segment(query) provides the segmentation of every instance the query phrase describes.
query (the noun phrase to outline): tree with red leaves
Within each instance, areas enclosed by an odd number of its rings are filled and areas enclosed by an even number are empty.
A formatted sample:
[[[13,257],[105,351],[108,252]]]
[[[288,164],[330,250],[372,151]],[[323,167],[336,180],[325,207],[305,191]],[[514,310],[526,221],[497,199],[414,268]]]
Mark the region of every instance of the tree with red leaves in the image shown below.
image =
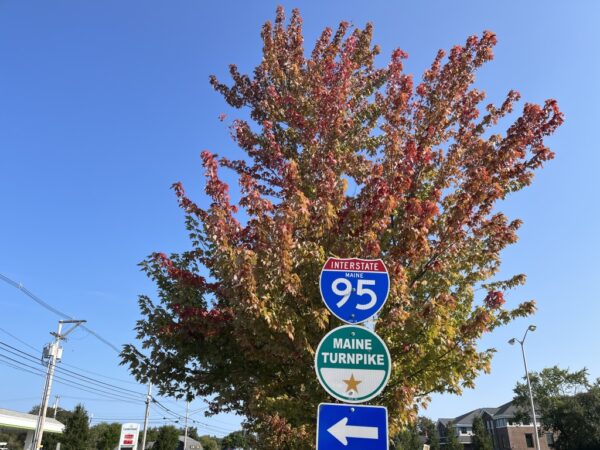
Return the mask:
[[[185,215],[192,248],[181,254],[154,254],[142,263],[143,270],[157,283],[159,304],[142,295],[139,302],[143,318],[136,324],[142,350],[127,344],[122,359],[140,381],[152,380],[163,394],[209,398],[211,413],[234,412],[247,417],[246,428],[258,434],[261,449],[309,449],[314,443],[316,404],[329,399],[316,380],[313,365],[314,352],[324,333],[341,323],[327,311],[318,291],[319,270],[329,256],[384,259],[392,283],[388,300],[376,320],[375,329],[388,345],[394,365],[389,385],[376,402],[388,406],[392,434],[415,417],[432,392],[458,393],[471,386],[479,373],[489,371],[493,350],[479,352],[476,345],[483,334],[535,310],[533,300],[505,308],[505,291],[525,282],[524,274],[499,282],[500,251],[516,241],[520,220],[510,220],[498,210],[498,201],[530,184],[535,170],[554,155],[543,142],[564,120],[555,100],[526,105],[505,133],[495,131],[498,120],[512,113],[520,94],[512,90],[501,105],[482,105],[486,94],[473,86],[477,69],[492,59],[496,36],[488,31],[438,55],[417,85],[403,70],[404,51],[395,50],[388,65],[379,69],[373,62],[380,49],[372,44],[372,26],[359,30],[342,21],[336,31],[325,29],[308,57],[304,49],[301,15],[295,10],[288,25],[280,8],[274,24],[267,22],[262,29],[263,57],[251,76],[240,73],[235,65],[230,66],[231,86],[211,77],[212,85],[232,107],[249,110],[251,121],[235,120],[230,128],[234,140],[245,153],[244,159],[222,158],[206,150],[202,155],[210,207],[203,209],[187,196],[181,183],[173,186]],[[221,167],[236,172],[242,197],[235,203],[219,174]],[[488,292],[484,299],[476,296],[480,289]]]

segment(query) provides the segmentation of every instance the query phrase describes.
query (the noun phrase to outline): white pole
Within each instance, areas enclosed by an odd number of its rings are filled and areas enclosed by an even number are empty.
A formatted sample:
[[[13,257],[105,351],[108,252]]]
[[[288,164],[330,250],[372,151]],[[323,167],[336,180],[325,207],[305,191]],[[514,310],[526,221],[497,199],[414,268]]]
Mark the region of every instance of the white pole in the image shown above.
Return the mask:
[[[57,415],[57,410],[60,397],[61,396],[57,396],[59,395],[55,396],[55,401],[53,407],[54,410],[53,417],[55,420]]]
[[[534,435],[536,450],[541,450],[538,432],[536,415],[534,403],[532,390],[529,376],[527,363],[524,348],[524,338],[521,344],[522,352],[525,370],[527,383],[529,392],[530,403],[532,414],[533,423],[534,429]]]
[[[46,379],[38,416],[37,424],[32,445],[32,450],[37,450],[41,448],[41,444],[47,411],[47,407],[50,395],[51,387],[55,369],[57,356],[60,348],[60,339],[62,328],[62,322],[59,322],[58,326],[58,330],[55,336],[55,341],[50,347],[50,356]]]
[[[184,445],[183,450],[187,450],[188,427],[188,423],[189,405],[189,401],[187,401],[186,404],[185,426],[184,439]]]
[[[61,348],[60,345],[60,341],[65,339],[73,330],[86,321],[84,320],[62,320],[58,322],[58,329],[56,333],[52,333],[55,337],[54,343],[50,345],[50,356],[45,385],[39,412],[38,413],[38,419],[31,450],[39,450],[41,446],[47,412],[47,408],[51,392],[52,383],[57,361],[60,355]],[[63,324],[75,324],[68,331],[62,334],[62,328]]]
[[[142,438],[142,445],[141,450],[145,450],[148,424],[149,412],[150,407],[151,397],[152,384],[150,382],[148,385],[148,389],[146,401],[145,415],[144,422],[144,428]]]

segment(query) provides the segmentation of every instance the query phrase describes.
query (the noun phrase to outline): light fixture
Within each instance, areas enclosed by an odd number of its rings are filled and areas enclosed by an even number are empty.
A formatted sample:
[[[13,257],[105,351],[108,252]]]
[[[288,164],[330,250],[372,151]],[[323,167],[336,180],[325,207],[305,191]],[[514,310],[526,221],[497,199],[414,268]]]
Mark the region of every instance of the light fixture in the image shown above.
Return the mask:
[[[510,345],[514,345],[516,341],[520,344],[522,352],[524,366],[528,389],[529,393],[529,397],[534,429],[536,431],[533,433],[534,439],[534,446],[535,450],[539,450],[541,449],[539,441],[536,413],[535,412],[535,407],[532,390],[527,363],[524,346],[525,340],[528,332],[531,331],[532,332],[536,330],[536,326],[532,324],[529,325],[524,334],[522,340],[519,340],[515,338],[510,339],[508,342]]]

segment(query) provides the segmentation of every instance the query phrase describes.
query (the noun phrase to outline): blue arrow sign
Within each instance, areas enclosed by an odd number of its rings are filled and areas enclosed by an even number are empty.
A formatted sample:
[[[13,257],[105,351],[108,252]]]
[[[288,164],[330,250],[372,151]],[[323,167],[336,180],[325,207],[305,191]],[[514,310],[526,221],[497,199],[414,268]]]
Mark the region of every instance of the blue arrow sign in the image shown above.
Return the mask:
[[[317,441],[316,450],[388,450],[388,425],[387,408],[379,406],[367,406],[321,403],[318,408],[317,427]]]
[[[390,285],[389,274],[382,260],[368,260],[353,258],[349,259],[329,258],[323,267],[320,278],[320,289],[321,295],[328,309],[341,320],[351,324],[364,322],[374,316],[383,306],[388,296]]]

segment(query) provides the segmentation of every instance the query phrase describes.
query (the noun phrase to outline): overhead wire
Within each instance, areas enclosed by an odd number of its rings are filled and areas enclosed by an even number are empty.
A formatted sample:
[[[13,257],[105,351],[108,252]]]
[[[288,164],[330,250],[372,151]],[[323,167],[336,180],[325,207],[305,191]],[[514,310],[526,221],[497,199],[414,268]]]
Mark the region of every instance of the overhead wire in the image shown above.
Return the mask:
[[[131,399],[123,398],[120,393],[113,393],[106,391],[97,389],[91,386],[86,386],[75,381],[64,378],[59,375],[55,375],[56,382],[85,392],[92,393],[105,397],[109,400],[137,404],[145,403],[139,399]],[[45,371],[40,368],[30,365],[16,359],[0,354],[0,364],[2,364],[20,371],[43,377],[45,376]],[[165,422],[182,423],[186,417],[178,413],[165,406],[159,401],[153,398],[151,402],[172,417],[167,417],[152,419],[148,419],[152,422]],[[209,431],[226,434],[236,430],[233,429],[211,424],[188,417],[188,422],[196,424]],[[90,420],[100,420],[100,418],[93,418]],[[103,420],[118,420],[104,418]]]
[[[121,399],[143,403],[142,393],[139,398],[134,396],[134,391],[125,390],[117,386],[107,384],[97,380],[89,379],[76,378],[77,374],[71,371],[63,372],[61,367],[57,365],[54,377],[58,382],[69,383],[70,387],[85,388],[88,392],[92,392],[111,396],[115,399]],[[23,361],[12,358],[0,352],[0,357],[10,361],[13,364],[19,364],[21,368],[25,368],[34,370],[36,375],[45,376],[46,374],[45,366],[41,361],[29,354],[6,344],[0,341],[0,350],[22,359]]]
[[[57,383],[68,385],[68,386],[85,391],[89,393],[94,393],[100,395],[110,396],[114,400],[124,401],[126,400],[130,402],[143,403],[143,400],[122,394],[124,393],[105,390],[92,386],[81,383],[72,379],[61,376],[61,374],[55,374],[54,378]],[[0,358],[6,361],[0,361],[12,367],[16,364],[22,369],[28,372],[42,377],[46,377],[46,372],[39,368],[25,363],[16,359],[0,354]]]
[[[104,378],[122,383],[137,385],[141,385],[137,381],[127,380],[120,378],[113,377],[106,375],[93,371],[76,366],[65,362],[60,363],[65,366],[71,367],[80,371],[84,372]],[[0,330],[15,340],[24,345],[30,349],[36,352],[40,352],[39,348],[37,348],[6,330],[6,329],[0,327]]]
[[[63,319],[74,320],[73,317],[59,310],[43,300],[23,286],[23,285],[0,273],[0,279],[10,285],[18,289],[31,299],[46,309]],[[81,328],[85,330],[96,338],[119,354],[122,351],[116,346],[86,325],[82,324]]]
[[[34,347],[21,339],[3,328],[0,328],[0,330],[17,341],[26,346],[34,351],[39,352],[40,350]]]
[[[129,395],[132,394],[138,395],[141,397],[145,397],[144,393],[125,388],[99,380],[94,379],[85,375],[80,374],[75,371],[56,365],[56,370],[61,373],[71,375],[89,383],[92,383],[101,387],[107,387],[117,389]],[[5,347],[4,350],[5,351],[25,359],[27,358],[36,362],[40,362],[37,357],[21,350],[4,342],[0,341],[0,346]]]
[[[138,404],[145,402],[146,394],[100,380],[95,379],[66,368],[56,365],[56,372],[54,377],[58,383],[90,393],[94,393],[105,396],[110,400],[115,400]],[[0,358],[8,359],[10,363],[6,361],[0,361],[11,366],[16,368],[14,364],[20,364],[20,369],[42,377],[46,375],[46,367],[39,358],[34,355],[0,340],[0,350],[22,359],[25,362],[14,359],[0,353]],[[165,411],[171,415],[176,419],[181,420],[184,416],[172,410],[155,398],[152,398],[152,402],[157,404]]]
[[[73,317],[59,310],[40,298],[20,283],[0,273],[0,279],[6,283],[21,291],[28,297],[41,306],[56,315],[64,319],[74,320]],[[99,334],[82,323],[81,328],[112,349],[116,352],[120,354],[119,348]],[[2,331],[14,339],[37,352],[37,350],[32,346],[6,330],[2,329]],[[71,372],[80,378],[93,379],[80,374],[76,374],[69,370],[61,367],[59,371],[66,372]],[[93,380],[97,384],[104,384],[115,387],[114,385],[97,380]],[[167,411],[180,417],[185,417],[180,414],[175,413],[161,404]],[[83,369],[79,369],[98,376],[105,376]],[[126,392],[127,389],[118,387],[116,388]],[[105,377],[117,381],[123,381],[110,377]],[[145,395],[136,391],[134,394]],[[30,356],[37,359],[37,356],[29,355]],[[68,364],[64,364],[72,367],[76,367]],[[60,368],[57,365],[57,370]]]
[[[125,400],[116,396],[109,395],[102,393],[98,391],[92,390],[79,386],[74,385],[62,379],[57,379],[55,383],[59,384],[77,389],[84,392],[92,393],[98,395],[104,395],[109,399],[113,401],[118,401],[128,403],[134,403],[138,404],[141,402],[135,402],[131,400]],[[43,372],[39,371],[35,371],[28,369],[24,368],[22,364],[13,364],[7,361],[0,359],[0,364],[13,368],[22,372],[29,373],[43,378],[47,375]]]

